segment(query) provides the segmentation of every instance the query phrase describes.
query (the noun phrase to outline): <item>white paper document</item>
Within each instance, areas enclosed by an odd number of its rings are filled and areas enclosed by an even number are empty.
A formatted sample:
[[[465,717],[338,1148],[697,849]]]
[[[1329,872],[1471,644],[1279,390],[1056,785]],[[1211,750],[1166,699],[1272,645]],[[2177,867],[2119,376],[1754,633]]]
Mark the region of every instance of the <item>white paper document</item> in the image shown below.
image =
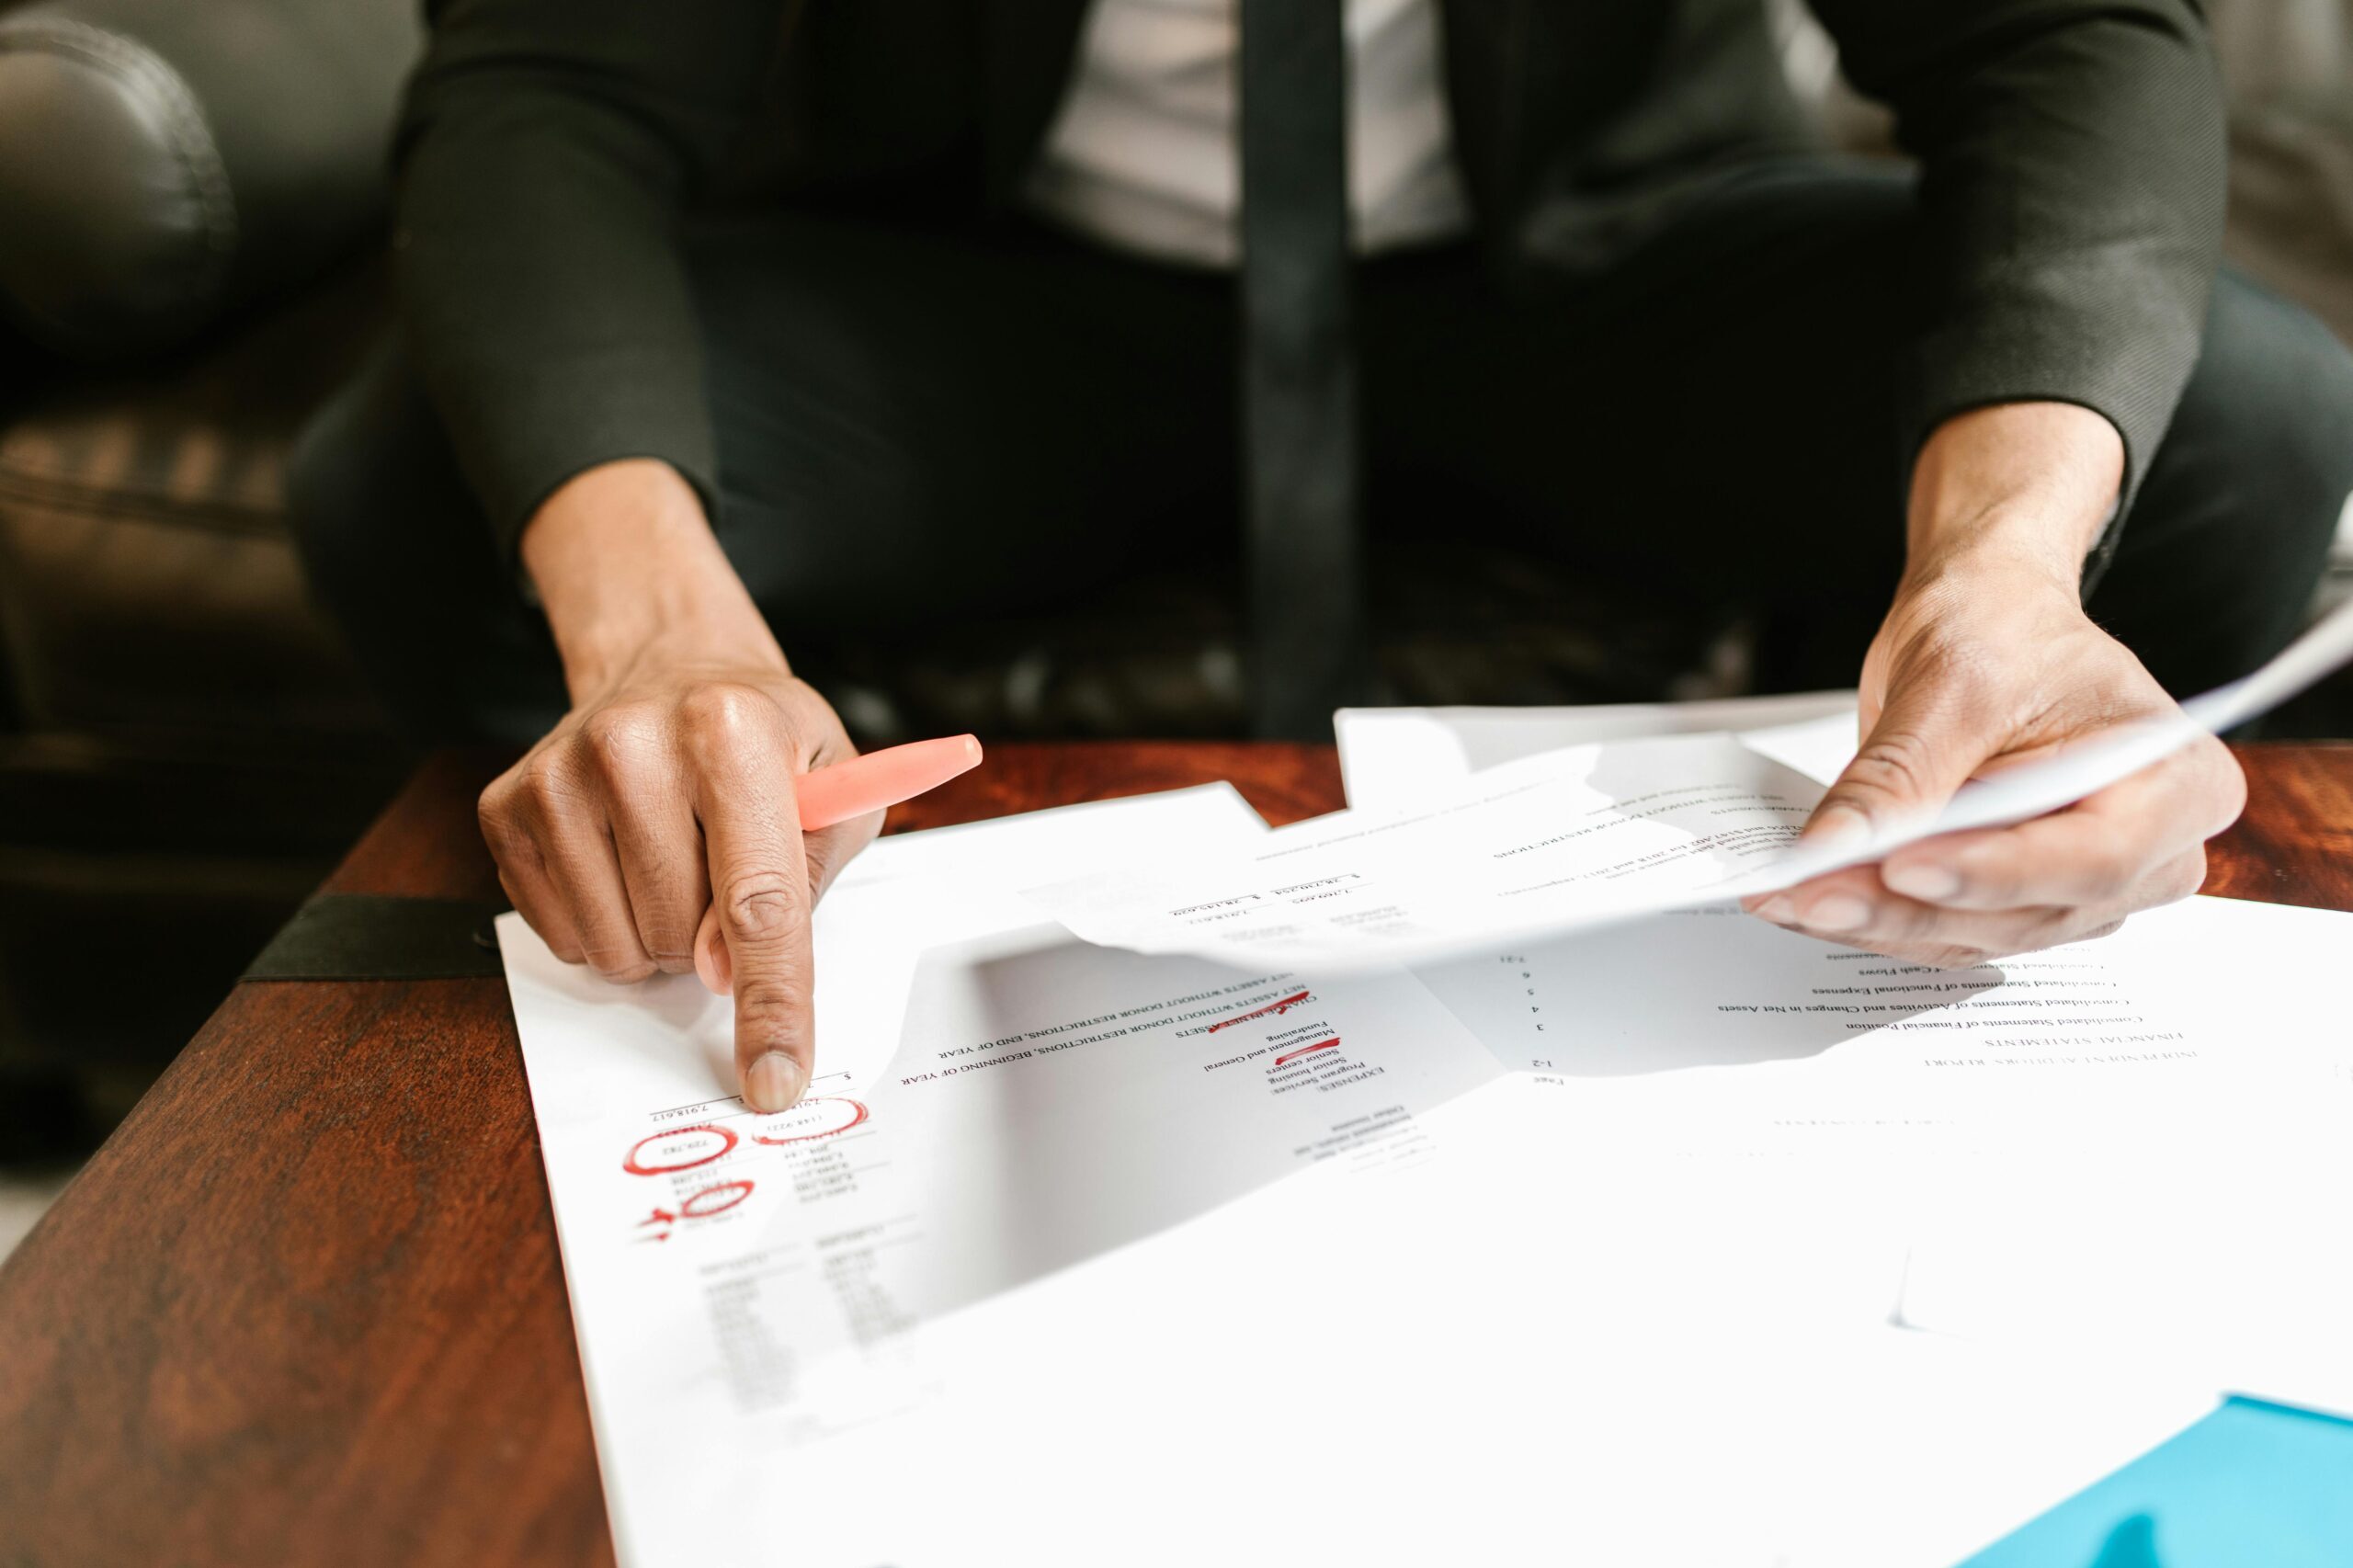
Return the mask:
[[[2202,939],[2162,943],[2150,958],[2178,967],[2178,989],[2204,1006],[2202,1050],[2232,1069],[2194,1099],[2133,1102],[2130,1119],[2086,1124],[2079,1142],[2052,1137],[2014,1141],[1972,1168],[1929,1184],[1915,1221],[1900,1316],[1911,1327],[2006,1346],[2029,1344],[2092,1362],[2353,1415],[2353,1236],[2344,1214],[2353,1186],[2353,1003],[2344,992],[2345,960],[2353,950],[2353,915],[2200,899],[2185,907],[2215,916]]]
[[[1931,1188],[1919,1208],[1899,1312],[1904,1325],[2005,1349],[2018,1346],[2067,1354],[2092,1369],[2146,1369],[2144,1375],[2353,1416],[2353,1246],[2346,1243],[2342,1207],[2353,1187],[2353,1087],[2325,1114],[2310,1100],[2279,1103],[2251,1125],[2242,1115],[2176,1116],[2101,1142],[2094,1158],[2042,1142],[1982,1166],[1969,1187]]]
[[[1724,732],[1826,785],[1854,755],[1858,699],[1850,690],[1680,702],[1534,707],[1366,708],[1339,710],[1334,726],[1347,802],[1352,810],[1379,811],[1406,807],[1444,793],[1474,772],[1571,745],[1675,734]],[[1826,742],[1794,756],[1776,748],[1789,735],[1825,735]]]
[[[1554,1086],[1601,1127],[1631,1126],[1652,1143],[1819,1154],[1846,1144],[1875,1146],[1887,1180],[1980,1158],[1990,1139],[2052,1138],[2064,1152],[2129,1131],[2159,1107],[2198,1114],[2217,1104],[2305,1103],[2353,1054],[2353,1032],[2313,1006],[2329,946],[2353,943],[2353,916],[2200,897],[2137,915],[2113,936],[1966,970],[1933,969],[1808,938],[1721,907],[1692,910],[1413,970],[1506,1066]]]
[[[751,1116],[733,1096],[726,1005],[679,976],[620,989],[559,961],[512,915],[499,927],[557,1215],[617,1540],[631,1565],[763,1560],[760,1541],[795,1563],[1141,1561],[1215,1551],[1224,1525],[1166,1532],[1167,1555],[1125,1540],[1134,1516],[1240,1451],[1228,1423],[1252,1389],[1385,1406],[1378,1375],[1350,1364],[1320,1397],[1297,1388],[1293,1337],[1370,1332],[1334,1322],[1333,1271],[1285,1293],[1281,1276],[1334,1245],[1354,1255],[1355,1285],[1397,1297],[1394,1260],[1365,1244],[1375,1190],[1438,1155],[1425,1120],[1506,1074],[1438,1000],[1402,971],[1321,985],[1195,960],[1152,960],[1078,946],[1001,890],[1017,869],[1086,862],[1113,833],[1219,844],[1263,831],[1228,790],[1096,807],[877,845],[821,907],[817,1074],[809,1098],[781,1116]],[[1302,1456],[1269,1431],[1260,1461],[1336,1486],[1362,1454],[1332,1440]],[[1107,1358],[1108,1388],[1073,1373],[1073,1351]]]
[[[728,1253],[725,1290],[710,1292],[716,1343],[737,1408],[756,1414],[774,1441],[810,1441],[844,1433],[915,1396],[893,1378],[875,1378],[871,1355],[920,1356],[905,1337],[943,1315],[1204,1214],[1327,1159],[1368,1165],[1422,1157],[1415,1118],[1499,1075],[1496,1062],[1420,986],[1402,971],[1310,988],[1287,976],[1241,974],[1200,960],[1159,960],[1088,949],[1050,926],[928,951],[911,988],[901,1049],[882,1078],[854,1099],[808,1101],[781,1117],[741,1119],[743,1142],[722,1151],[728,1119],[654,1134],[633,1158],[676,1173],[660,1197],[684,1215],[712,1180],[744,1183],[744,1232],[692,1254]],[[794,1330],[786,1359],[767,1325],[779,1321]]]
[[[1823,790],[1817,783],[1720,733],[1574,746],[1490,768],[1424,805],[1388,812],[1343,812],[1274,832],[1243,856],[1172,858],[1141,869],[1106,871],[1030,890],[1040,907],[1086,940],[1147,952],[1188,952],[1338,971],[1374,961],[1418,961],[1541,934],[1732,897],[1781,860]]]
[[[1558,706],[1342,709],[1335,715],[1335,730],[1347,803],[1352,809],[1380,811],[1409,806],[1444,794],[1475,772],[1569,745],[1721,731],[1826,786],[1856,755],[1858,717],[1857,694],[1849,689],[1679,702]],[[2315,624],[2259,672],[2183,704],[2191,727],[2176,732],[2176,744],[2202,733],[2226,731],[2275,707],[2353,658],[2353,606],[2343,606]]]
[[[2118,937],[1972,972],[1921,971],[1704,908],[1410,970],[1374,964],[1338,976],[1075,943],[1011,888],[1101,863],[1141,837],[1228,860],[1279,843],[1229,790],[1185,791],[880,842],[848,869],[818,911],[818,1066],[810,1098],[782,1116],[752,1116],[733,1096],[729,1005],[680,976],[620,989],[560,962],[512,915],[499,928],[563,1253],[619,1555],[626,1568],[779,1562],[809,1568],[1444,1561],[1942,1568],[2197,1418],[2217,1385],[2045,1349],[2031,1324],[1898,1326],[1932,1275],[1920,1225],[1989,1172],[2052,1168],[2054,1142],[2326,1084],[2336,1050],[2211,983],[2312,997],[2311,968],[2353,919],[2200,900],[2133,921]]]
[[[2218,1038],[2238,987],[2219,982],[2203,957],[2245,946],[2248,905],[2202,897],[2138,915],[2114,936],[1966,969],[1931,968],[1798,935],[1722,905],[1685,911],[1415,970],[1508,1066],[1592,1079],[1724,1067],[1765,1069],[1740,1078],[1746,1088],[1798,1074],[1818,1086],[1817,1066],[1829,1064],[1883,1082],[2039,1074],[2031,1093],[2047,1096],[2053,1075],[2072,1081],[2085,1069],[2166,1065],[2209,1056],[2222,1044],[2234,1068],[2268,1056],[2268,1045],[2240,1046],[2236,1031]],[[1962,1085],[1940,1082],[1927,1094],[1940,1102],[1971,1092]],[[2014,1097],[2019,1090],[2006,1081],[1995,1092]]]
[[[1409,782],[1410,805],[1338,812],[1275,833],[1244,857],[1163,856],[1029,890],[1040,907],[1086,941],[1150,953],[1188,953],[1333,972],[1370,963],[1422,961],[1788,887],[1937,834],[2022,821],[2070,804],[2155,762],[2207,730],[2239,723],[2353,656],[2353,605],[2314,627],[2256,676],[2191,702],[2175,718],[2130,725],[1965,784],[1939,812],[1880,828],[1865,841],[1796,844],[1797,835],[1824,790],[1817,773],[1840,755],[1842,718],[1834,711],[1760,733],[1660,735],[1572,745],[1463,774],[1436,794]],[[1360,756],[1357,784],[1364,789],[1377,770]]]

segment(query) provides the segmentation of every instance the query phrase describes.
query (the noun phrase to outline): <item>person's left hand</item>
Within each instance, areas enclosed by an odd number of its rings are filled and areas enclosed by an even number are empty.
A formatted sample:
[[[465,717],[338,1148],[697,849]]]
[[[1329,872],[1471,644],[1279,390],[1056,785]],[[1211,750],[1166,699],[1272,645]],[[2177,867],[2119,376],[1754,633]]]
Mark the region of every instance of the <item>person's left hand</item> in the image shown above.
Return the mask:
[[[1860,685],[1862,747],[1808,822],[1807,843],[1858,836],[1934,813],[1966,779],[2025,761],[2123,723],[2173,711],[2173,702],[2138,661],[2081,610],[2073,584],[2030,569],[1977,567],[1905,583],[1867,656]],[[1898,848],[1879,864],[1848,868],[1779,893],[1744,901],[1752,913],[1797,931],[1925,965],[1961,967],[2113,932],[2130,914],[2188,896],[2204,880],[2204,841],[2231,824],[2245,803],[2244,778],[2222,743],[2204,737],[2069,808],[2016,826],[1954,833]]]

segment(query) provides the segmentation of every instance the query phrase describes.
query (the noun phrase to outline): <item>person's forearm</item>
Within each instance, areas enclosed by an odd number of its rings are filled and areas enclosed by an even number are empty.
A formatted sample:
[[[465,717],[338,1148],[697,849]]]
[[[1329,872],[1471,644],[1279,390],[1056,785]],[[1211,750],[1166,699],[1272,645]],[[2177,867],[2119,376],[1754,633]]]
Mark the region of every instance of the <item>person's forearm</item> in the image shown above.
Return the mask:
[[[2135,483],[2146,476],[2198,354],[2223,229],[2227,146],[2225,104],[2199,0],[1813,0],[1850,81],[1896,111],[1896,140],[1921,163],[1915,209],[1907,214],[1906,346],[1895,403],[1905,439],[1925,443],[1928,430],[1981,405],[2043,398],[2096,408],[2122,432]]]
[[[2123,445],[2114,426],[2102,415],[2076,404],[2020,402],[1976,409],[1944,422],[1924,443],[1914,471],[1907,517],[1907,582],[1916,585],[1954,574],[1988,570],[2048,578],[2073,595],[2084,563],[2113,510],[2122,476]]]
[[[704,387],[700,325],[682,235],[682,216],[737,142],[779,37],[778,0],[699,0],[691,6],[633,5],[627,0],[436,0],[426,52],[410,81],[396,133],[392,262],[404,346],[503,551],[509,553],[541,498],[568,475],[622,453],[661,458],[712,494],[717,464]]]
[[[623,460],[585,470],[557,489],[533,515],[520,540],[521,560],[541,598],[574,699],[607,687],[618,671],[652,650],[669,648],[680,660],[754,660],[784,671],[787,664],[754,603],[714,539],[695,491],[668,465],[646,460]]]

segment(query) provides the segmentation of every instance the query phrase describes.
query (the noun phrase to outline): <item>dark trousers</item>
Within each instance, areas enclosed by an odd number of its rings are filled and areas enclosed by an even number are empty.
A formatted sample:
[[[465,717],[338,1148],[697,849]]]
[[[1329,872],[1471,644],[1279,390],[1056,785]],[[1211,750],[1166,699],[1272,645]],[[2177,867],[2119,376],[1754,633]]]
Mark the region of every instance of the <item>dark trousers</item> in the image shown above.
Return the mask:
[[[1894,431],[1896,367],[1908,341],[1900,287],[1915,225],[1909,180],[1884,173],[1807,163],[1728,178],[1606,277],[1505,295],[1462,245],[1378,258],[1360,268],[1358,320],[1371,523],[1394,546],[1438,551],[1482,533],[1544,552],[1596,582],[1664,585],[1765,617],[1767,686],[1850,685],[1901,568],[1906,465]],[[791,210],[698,223],[689,240],[721,460],[721,541],[784,643],[1043,608],[1180,559],[1239,552],[1232,279],[1124,258],[1026,225],[962,226]],[[2353,477],[2353,358],[2298,308],[2227,272],[2213,293],[2203,354],[2090,608],[2177,695],[2217,686],[2269,655],[2297,627]],[[548,634],[462,485],[439,426],[393,343],[316,418],[295,460],[293,507],[313,583],[396,709],[425,730],[526,740],[564,706]]]

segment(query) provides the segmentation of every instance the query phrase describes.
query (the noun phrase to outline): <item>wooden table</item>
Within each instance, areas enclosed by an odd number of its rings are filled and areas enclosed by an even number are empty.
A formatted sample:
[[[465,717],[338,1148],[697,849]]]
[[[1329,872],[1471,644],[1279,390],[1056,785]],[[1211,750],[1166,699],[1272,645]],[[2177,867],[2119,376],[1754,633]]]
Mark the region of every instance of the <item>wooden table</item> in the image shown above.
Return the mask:
[[[0,1273],[0,1568],[128,1564],[585,1564],[612,1560],[554,1233],[513,1024],[499,980],[243,983]],[[995,746],[984,769],[892,814],[893,829],[939,825],[1039,807],[1229,778],[1274,823],[1336,809],[1341,787],[1330,747],[1152,743]],[[2353,911],[2353,745],[2244,747],[2252,799],[2245,819],[2216,845],[2207,892]],[[350,854],[327,892],[494,898],[497,885],[473,827],[472,802],[495,765],[451,755],[426,767]]]

